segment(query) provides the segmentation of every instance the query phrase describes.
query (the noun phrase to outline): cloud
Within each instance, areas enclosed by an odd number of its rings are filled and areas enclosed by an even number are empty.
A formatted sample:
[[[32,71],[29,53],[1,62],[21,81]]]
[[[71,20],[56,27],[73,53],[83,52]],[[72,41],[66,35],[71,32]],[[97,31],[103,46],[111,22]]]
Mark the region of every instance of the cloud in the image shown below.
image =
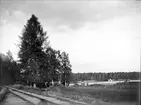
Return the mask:
[[[1,7],[3,10],[4,11],[8,11],[11,16],[15,17],[17,11],[19,11],[27,17],[29,17],[32,13],[36,15],[42,20],[44,24],[47,24],[53,27],[58,28],[61,26],[67,27],[73,29],[77,29],[84,26],[86,22],[97,22],[102,20],[106,20],[114,17],[117,16],[129,14],[133,12],[135,7],[130,8],[131,4],[123,1],[80,1],[44,1],[46,0],[38,1],[28,1],[22,2],[14,0],[10,1],[3,1],[1,5],[3,6]],[[11,21],[13,21],[15,22],[20,20],[15,20],[10,17]]]

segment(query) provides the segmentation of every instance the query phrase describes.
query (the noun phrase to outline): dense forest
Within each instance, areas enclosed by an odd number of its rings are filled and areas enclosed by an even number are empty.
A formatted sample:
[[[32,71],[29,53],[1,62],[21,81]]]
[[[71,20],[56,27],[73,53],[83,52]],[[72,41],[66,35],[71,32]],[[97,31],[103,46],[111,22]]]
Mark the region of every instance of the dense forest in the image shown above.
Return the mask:
[[[132,80],[137,79],[139,79],[139,72],[113,72],[109,73],[73,73],[72,77],[72,81],[75,81],[73,82],[78,81],[90,80],[103,81],[107,81],[109,79],[119,80],[120,79],[134,79]]]
[[[1,53],[0,54],[0,84],[10,84],[14,83],[19,80],[20,80],[20,68],[19,64],[15,61],[13,59],[12,54],[9,50],[6,55]]]

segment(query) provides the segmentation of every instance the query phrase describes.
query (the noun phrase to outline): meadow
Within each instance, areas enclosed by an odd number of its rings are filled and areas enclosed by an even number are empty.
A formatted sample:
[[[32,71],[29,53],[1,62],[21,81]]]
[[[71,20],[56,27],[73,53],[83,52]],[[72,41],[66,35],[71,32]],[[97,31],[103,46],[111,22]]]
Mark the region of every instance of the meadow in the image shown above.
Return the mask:
[[[61,87],[59,91],[64,95],[61,96],[69,98],[76,100],[85,101],[83,102],[93,103],[94,99],[96,100],[100,100],[106,102],[122,102],[137,103],[139,99],[139,82],[122,82],[124,83],[119,83],[112,85],[104,85],[96,84],[89,86],[83,86],[67,87]],[[51,90],[57,93],[58,89],[57,91],[58,88],[55,87],[54,89],[52,88]]]
[[[57,85],[49,87],[47,90],[48,91],[44,90],[37,89],[39,88],[34,89],[30,87],[23,86],[19,88],[30,92],[31,92],[44,95],[53,95],[55,96],[67,98],[79,101],[84,102],[91,104],[98,105],[114,105],[112,104],[121,105],[136,105],[139,99],[139,86],[140,82],[123,82],[121,83],[117,83],[112,85],[108,85],[96,84],[89,86],[81,86],[65,87],[61,85]],[[101,104],[99,103],[104,102],[106,103]],[[97,103],[99,104],[96,104]]]

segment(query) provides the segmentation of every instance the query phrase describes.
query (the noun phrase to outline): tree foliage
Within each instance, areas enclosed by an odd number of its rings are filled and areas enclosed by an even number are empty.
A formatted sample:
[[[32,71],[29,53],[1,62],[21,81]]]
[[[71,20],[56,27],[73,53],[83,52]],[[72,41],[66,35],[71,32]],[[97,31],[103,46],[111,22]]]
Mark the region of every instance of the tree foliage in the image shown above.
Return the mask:
[[[11,80],[16,81],[20,80],[20,70],[19,66],[13,59],[12,53],[9,51],[8,50],[7,55],[1,54],[0,55],[0,80],[3,80],[3,78],[7,78],[8,80],[8,78],[4,76],[7,75],[7,74],[11,76],[9,77],[13,77],[9,79],[13,79]],[[6,79],[5,81],[7,81]]]
[[[61,69],[62,77],[61,81],[62,79],[62,84],[66,85],[66,83],[70,83],[71,79],[71,65],[69,59],[68,54],[65,53],[67,52],[62,52],[61,57],[62,58],[61,61]]]
[[[47,39],[46,32],[44,32],[42,27],[38,19],[35,15],[32,15],[30,19],[28,20],[26,25],[24,27],[22,34],[21,38],[20,36],[21,41],[19,54],[21,69],[22,77],[27,80],[34,82],[43,82],[57,81],[60,79],[60,74],[62,77],[62,82],[69,82],[70,76],[69,76],[71,72],[71,67],[70,62],[68,56],[69,55],[64,52],[62,53],[58,50],[53,49],[49,44],[49,40],[48,42]]]
[[[73,73],[73,77],[72,77],[74,82],[79,81],[90,80],[103,81],[107,81],[109,79],[119,80],[120,79],[134,79],[132,80],[137,79],[139,79],[139,74],[141,73],[137,72],[112,72],[110,73]]]
[[[29,20],[28,20],[26,25],[24,27],[21,38],[21,41],[19,55],[21,66],[21,67],[23,70],[23,77],[27,79],[27,80],[34,81],[38,81],[36,80],[40,81],[41,80],[40,75],[40,68],[41,64],[40,62],[42,61],[43,55],[43,45],[47,38],[46,36],[46,32],[44,32],[42,27],[39,21],[38,22],[38,18],[34,15],[33,14]]]

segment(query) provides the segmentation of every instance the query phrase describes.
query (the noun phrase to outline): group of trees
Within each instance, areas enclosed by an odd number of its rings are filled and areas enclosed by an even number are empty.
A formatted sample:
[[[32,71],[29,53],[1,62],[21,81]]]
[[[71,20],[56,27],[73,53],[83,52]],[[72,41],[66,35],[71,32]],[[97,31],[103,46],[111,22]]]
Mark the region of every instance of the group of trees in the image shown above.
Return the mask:
[[[74,82],[79,81],[90,80],[103,81],[107,81],[108,79],[112,79],[116,80],[121,79],[139,79],[139,72],[113,72],[109,73],[73,73],[73,80]]]
[[[30,19],[29,19],[24,27],[24,28],[20,37],[21,43],[20,41],[19,47],[20,49],[18,54],[18,58],[19,58],[18,62],[14,61],[12,54],[9,50],[7,54],[8,55],[0,54],[0,79],[4,78],[4,76],[8,74],[14,81],[22,81],[38,83],[45,82],[51,83],[49,82],[53,81],[59,81],[64,85],[68,84],[70,82],[71,74],[71,65],[70,63],[68,54],[65,52],[61,52],[60,50],[56,50],[51,47],[49,41],[48,42],[48,37],[44,31],[38,19],[35,15],[32,15]]]
[[[19,80],[20,79],[20,75],[19,66],[13,59],[12,54],[9,50],[6,55],[5,55],[1,53],[0,54],[0,84],[4,84],[2,82],[10,83],[9,82],[9,80],[13,82]],[[8,78],[7,76],[8,74]]]
[[[21,41],[20,46],[19,44],[20,50],[18,54],[19,58],[20,69],[21,68],[22,79],[27,80],[33,82],[44,82],[59,81],[59,79],[61,83],[65,85],[65,84],[70,82],[71,72],[71,66],[68,55],[66,52],[61,52],[58,50],[53,49],[50,45],[50,44],[48,40],[48,36],[46,36],[46,32],[44,32],[42,27],[38,19],[35,15],[32,15],[30,19],[28,20],[26,25],[24,27],[21,37],[20,36]]]

